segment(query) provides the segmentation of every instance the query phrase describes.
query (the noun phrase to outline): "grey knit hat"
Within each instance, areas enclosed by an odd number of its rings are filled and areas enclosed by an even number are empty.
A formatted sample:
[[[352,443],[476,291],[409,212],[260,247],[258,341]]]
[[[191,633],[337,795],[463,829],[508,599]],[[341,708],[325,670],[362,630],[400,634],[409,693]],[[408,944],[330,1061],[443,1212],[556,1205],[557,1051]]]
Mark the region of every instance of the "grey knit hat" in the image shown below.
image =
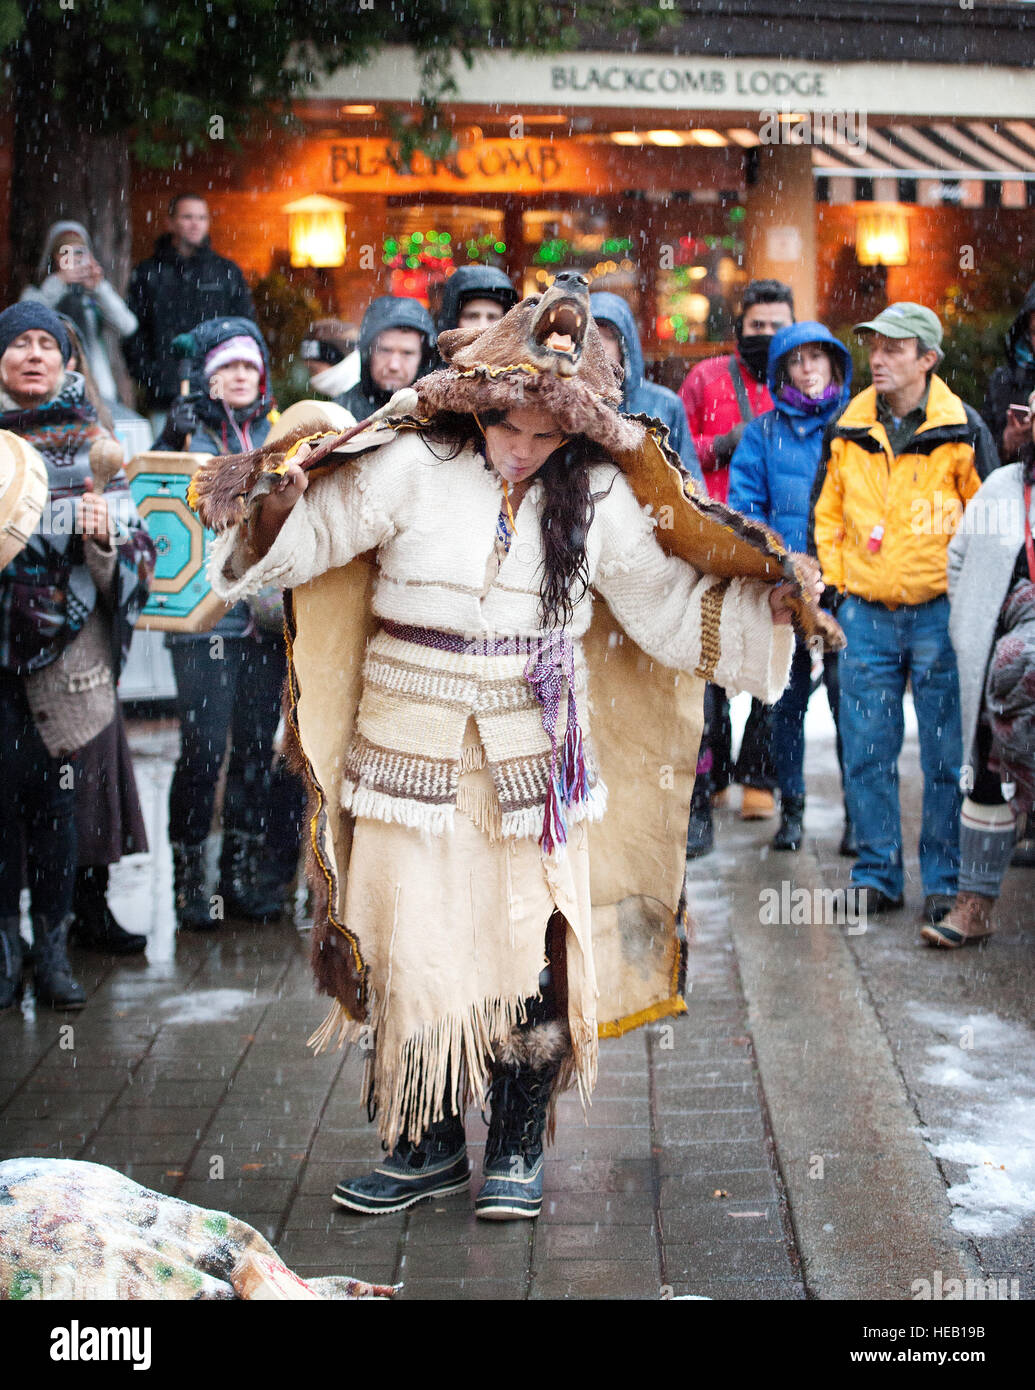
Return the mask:
[[[63,321],[55,311],[40,302],[28,300],[11,305],[0,314],[0,357],[4,354],[12,342],[22,334],[33,329],[47,332],[57,341],[61,350],[63,361],[67,362],[72,352],[71,342]]]

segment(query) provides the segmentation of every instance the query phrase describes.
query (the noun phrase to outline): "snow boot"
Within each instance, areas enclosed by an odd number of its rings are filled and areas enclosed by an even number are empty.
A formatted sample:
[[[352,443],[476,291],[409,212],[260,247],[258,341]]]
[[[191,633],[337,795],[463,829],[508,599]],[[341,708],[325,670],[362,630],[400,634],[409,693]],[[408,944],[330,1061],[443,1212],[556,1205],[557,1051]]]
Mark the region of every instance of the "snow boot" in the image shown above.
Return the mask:
[[[32,958],[34,973],[34,991],[37,1002],[48,1007],[64,1009],[79,1009],[85,1006],[86,996],[82,986],[74,979],[67,953],[67,937],[72,918],[70,914],[58,920],[50,917],[34,914],[32,918],[33,934]]]
[[[79,866],[76,875],[73,907],[74,917],[69,938],[76,947],[117,955],[141,954],[146,948],[147,936],[127,932],[117,921],[107,903],[109,868],[105,866]]]
[[[20,931],[20,918],[16,915],[0,918],[0,1010],[11,1007],[20,999],[22,991],[22,970],[24,958],[24,949]]]
[[[265,860],[263,836],[233,830],[224,830],[220,861],[220,888],[226,916],[258,923],[272,923],[282,916],[284,908],[284,889],[277,874]]]
[[[548,1108],[568,1044],[564,1027],[555,1022],[516,1031],[515,1049],[524,1053],[521,1061],[505,1061],[496,1065],[490,1090],[491,1116],[483,1167],[485,1181],[475,1201],[476,1217],[487,1220],[535,1219],[540,1213],[543,1197],[544,1161],[544,1138]]]
[[[781,819],[779,827],[772,841],[772,848],[776,851],[800,851],[803,837],[803,818],[806,799],[802,796],[787,796],[781,798]]]
[[[707,778],[699,777],[695,782],[691,804],[686,845],[686,859],[702,857],[713,850],[714,834],[711,801],[707,788]]]
[[[470,1180],[470,1166],[467,1158],[464,1126],[459,1116],[452,1115],[428,1127],[417,1146],[406,1139],[400,1141],[380,1166],[370,1174],[340,1182],[331,1197],[335,1203],[357,1213],[375,1215],[401,1211],[428,1197],[448,1195],[466,1188]]]
[[[965,891],[959,893],[951,910],[941,921],[924,926],[921,932],[922,938],[930,945],[951,949],[955,949],[990,936],[994,930],[991,918],[997,899],[983,895]]]
[[[210,931],[218,928],[220,919],[213,916],[205,884],[204,865],[205,843],[194,845],[173,843],[175,910],[178,930],[189,931]]]

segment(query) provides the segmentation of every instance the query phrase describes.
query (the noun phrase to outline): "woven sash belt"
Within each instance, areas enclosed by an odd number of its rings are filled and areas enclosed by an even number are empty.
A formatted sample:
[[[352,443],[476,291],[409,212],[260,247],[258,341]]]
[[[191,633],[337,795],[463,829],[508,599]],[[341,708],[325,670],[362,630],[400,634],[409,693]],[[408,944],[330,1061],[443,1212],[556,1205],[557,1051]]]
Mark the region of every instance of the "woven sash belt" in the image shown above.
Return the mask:
[[[551,744],[551,775],[544,811],[544,821],[539,843],[546,855],[567,842],[567,831],[563,807],[577,805],[589,799],[583,737],[579,724],[574,689],[574,649],[571,637],[558,629],[538,637],[472,637],[382,620],[382,631],[399,640],[456,654],[483,656],[529,655],[523,674],[540,706],[543,727]],[[567,683],[567,718],[562,757],[558,757],[557,728],[562,692]]]

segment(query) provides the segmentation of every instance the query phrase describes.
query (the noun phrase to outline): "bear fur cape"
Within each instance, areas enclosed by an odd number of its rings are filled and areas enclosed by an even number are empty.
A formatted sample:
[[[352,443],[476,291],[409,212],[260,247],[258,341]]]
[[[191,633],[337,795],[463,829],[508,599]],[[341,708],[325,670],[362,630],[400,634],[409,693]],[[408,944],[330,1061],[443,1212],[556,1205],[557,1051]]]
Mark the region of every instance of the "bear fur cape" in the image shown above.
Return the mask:
[[[420,407],[404,417],[371,423],[346,440],[327,406],[305,401],[287,411],[261,451],[208,462],[195,477],[191,495],[205,524],[219,531],[242,520],[287,466],[287,453],[299,439],[323,431],[305,466],[314,473],[390,441],[397,429],[421,429],[438,411],[471,412],[534,404],[554,411],[565,429],[595,438],[621,467],[641,504],[653,508],[658,542],[705,574],[791,582],[796,586],[795,625],[803,636],[835,650],[844,643],[839,627],[805,595],[792,557],[775,533],[699,493],[680,468],[663,425],[647,417],[619,415],[620,388],[588,312],[588,295],[556,288],[524,301],[481,335],[455,329],[438,340],[448,367],[414,383]],[[605,819],[588,825],[592,874],[592,937],[600,991],[599,1036],[618,1036],[642,1024],[685,1011],[686,920],[682,898],[687,823],[701,733],[705,675],[665,669],[640,651],[598,598],[583,646],[588,665],[594,745],[610,798]],[[318,988],[337,1002],[319,1038],[322,1045],[349,1022],[365,1022],[369,1000],[364,947],[342,915],[353,830],[351,816],[339,806],[338,790],[360,697],[365,647],[378,625],[370,604],[377,559],[366,554],[286,595],[287,680],[286,713],[310,796],[307,853],[315,903],[312,961]]]

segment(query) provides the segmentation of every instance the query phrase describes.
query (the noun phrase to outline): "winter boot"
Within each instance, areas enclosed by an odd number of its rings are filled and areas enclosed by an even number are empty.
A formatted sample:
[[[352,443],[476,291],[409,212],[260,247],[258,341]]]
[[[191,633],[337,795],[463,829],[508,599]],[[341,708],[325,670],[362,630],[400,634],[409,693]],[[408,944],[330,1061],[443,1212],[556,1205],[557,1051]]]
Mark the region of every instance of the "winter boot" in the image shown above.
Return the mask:
[[[173,843],[175,909],[178,931],[210,931],[218,928],[220,919],[213,916],[205,884],[204,865],[205,846],[204,842],[196,845]]]
[[[34,989],[37,1003],[53,1008],[80,1009],[86,1004],[86,995],[80,984],[74,979],[67,954],[67,936],[72,919],[71,914],[59,920],[34,914],[32,918],[33,932],[33,947]]]
[[[490,1091],[491,1116],[483,1169],[485,1181],[474,1203],[477,1218],[489,1220],[533,1219],[539,1215],[543,1198],[544,1159],[543,1144],[548,1108],[561,1065],[561,1057],[552,1056],[540,1065],[532,1065],[529,1061],[505,1062],[496,1066]],[[517,1030],[528,1055],[528,1040],[535,1035],[546,1039],[556,1032],[558,1039],[564,1036],[561,1026],[553,1022],[530,1030]]]
[[[839,856],[857,858],[859,853],[858,843],[853,824],[846,813],[841,840],[839,846]]]
[[[78,947],[117,955],[139,954],[146,949],[147,936],[129,933],[116,920],[107,903],[109,868],[105,866],[80,866],[76,872],[74,903],[74,918],[70,932],[70,941]]]
[[[772,848],[776,851],[800,851],[803,837],[803,820],[805,801],[804,796],[786,796],[781,798],[781,819],[779,827],[772,841]]]
[[[20,999],[22,991],[22,969],[24,957],[24,951],[20,930],[20,918],[16,915],[0,918],[0,1010],[8,1008]]]
[[[707,788],[707,778],[699,777],[695,782],[691,804],[686,846],[686,859],[702,857],[713,850],[714,836],[711,802]]]
[[[775,801],[772,791],[745,785],[743,789],[742,803],[740,818],[744,821],[773,818],[776,812]]]
[[[416,1146],[406,1139],[400,1141],[380,1166],[370,1174],[354,1179],[343,1180],[336,1187],[331,1199],[337,1204],[357,1213],[376,1215],[401,1211],[428,1197],[448,1195],[466,1188],[470,1180],[470,1166],[467,1158],[464,1126],[460,1117],[453,1115],[429,1126]]]
[[[265,862],[263,837],[233,830],[224,830],[220,861],[220,889],[226,915],[258,923],[268,923],[278,920],[283,915],[284,903],[283,885],[273,880],[279,878]]]
[[[990,936],[994,930],[991,918],[996,902],[995,898],[962,890],[957,896],[954,906],[941,921],[924,926],[920,935],[929,945],[955,949]]]

